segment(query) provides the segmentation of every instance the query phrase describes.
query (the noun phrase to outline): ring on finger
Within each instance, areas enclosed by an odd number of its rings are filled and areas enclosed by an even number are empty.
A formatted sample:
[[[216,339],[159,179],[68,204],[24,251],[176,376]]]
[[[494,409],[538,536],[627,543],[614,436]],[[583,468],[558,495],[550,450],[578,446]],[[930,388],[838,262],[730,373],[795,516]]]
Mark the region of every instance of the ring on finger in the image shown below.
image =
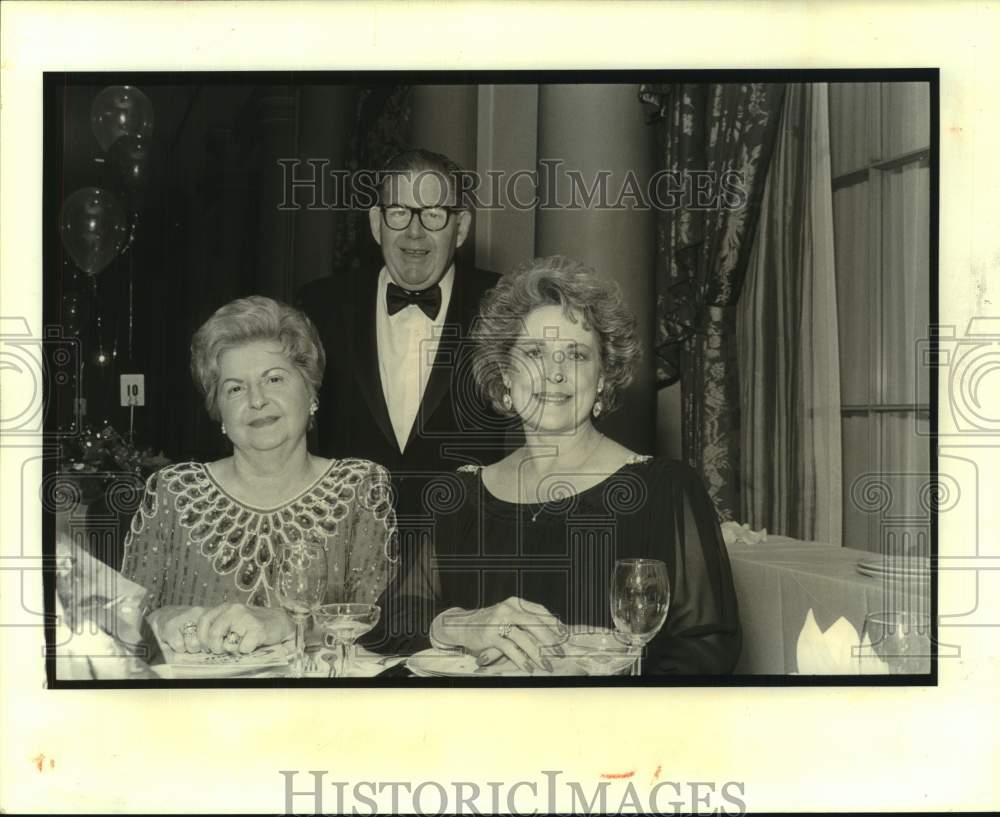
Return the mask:
[[[508,638],[511,631],[514,625],[507,621],[503,621],[498,626],[498,633],[501,638]]]
[[[185,636],[189,635],[193,635],[197,633],[198,628],[197,624],[193,622],[189,622],[183,626],[181,631]]]
[[[228,633],[225,638],[225,643],[228,645],[235,646],[241,643],[244,636],[243,635],[231,630]]]

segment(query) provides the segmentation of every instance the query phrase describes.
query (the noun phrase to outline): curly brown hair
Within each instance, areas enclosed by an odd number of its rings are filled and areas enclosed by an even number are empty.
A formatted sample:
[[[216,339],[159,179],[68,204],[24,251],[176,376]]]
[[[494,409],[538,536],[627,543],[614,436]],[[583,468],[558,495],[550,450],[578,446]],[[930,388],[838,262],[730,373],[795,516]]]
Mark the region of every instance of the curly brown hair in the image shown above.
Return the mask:
[[[618,285],[581,262],[565,256],[557,255],[528,260],[513,268],[484,297],[473,330],[472,372],[481,394],[501,414],[512,415],[514,411],[504,408],[502,399],[506,390],[503,377],[512,346],[523,333],[525,317],[536,308],[553,305],[562,306],[569,320],[582,320],[584,328],[595,332],[599,340],[601,371],[604,383],[601,399],[606,412],[613,411],[620,404],[620,391],[632,381],[641,353],[635,318],[623,303]]]

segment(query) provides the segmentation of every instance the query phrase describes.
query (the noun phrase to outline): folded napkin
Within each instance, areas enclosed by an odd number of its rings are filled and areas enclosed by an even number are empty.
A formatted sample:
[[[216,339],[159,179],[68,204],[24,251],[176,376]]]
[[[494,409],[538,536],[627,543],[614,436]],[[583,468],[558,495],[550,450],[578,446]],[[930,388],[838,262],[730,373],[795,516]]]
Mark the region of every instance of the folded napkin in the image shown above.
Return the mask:
[[[56,679],[61,680],[129,680],[156,677],[144,662],[133,655],[130,649],[102,629],[99,622],[86,618],[78,618],[76,622],[77,628],[75,632],[68,626],[68,618],[58,594],[55,599],[56,625]]]
[[[798,675],[889,674],[888,665],[875,654],[867,634],[862,642],[857,631],[849,621],[841,616],[826,632],[819,630],[813,611],[810,607],[798,639],[796,653]]]
[[[765,528],[759,531],[752,531],[748,523],[741,525],[736,522],[729,521],[721,524],[721,528],[725,544],[729,546],[735,543],[753,545],[767,541],[767,529]]]
[[[56,579],[57,595],[61,603],[67,626],[76,633],[82,633],[82,621],[95,625],[128,650],[133,650],[143,643],[141,631],[142,623],[148,608],[148,591],[95,557],[65,533],[56,538]]]
[[[120,679],[154,677],[141,658],[141,626],[146,607],[147,591],[96,558],[64,532],[57,536],[55,565],[56,583],[56,673],[59,680]]]

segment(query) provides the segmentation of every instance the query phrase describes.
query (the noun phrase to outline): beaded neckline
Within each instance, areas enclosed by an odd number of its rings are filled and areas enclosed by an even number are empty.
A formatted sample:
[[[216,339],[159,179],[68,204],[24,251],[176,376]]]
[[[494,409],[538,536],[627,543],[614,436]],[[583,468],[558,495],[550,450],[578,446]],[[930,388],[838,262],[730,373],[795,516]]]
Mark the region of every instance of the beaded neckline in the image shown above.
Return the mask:
[[[233,575],[237,589],[249,593],[251,605],[270,606],[276,555],[283,545],[311,542],[327,547],[355,505],[365,508],[386,526],[387,534],[382,556],[389,557],[389,548],[395,532],[395,520],[387,474],[364,459],[335,460],[321,477],[302,493],[280,506],[270,509],[255,508],[239,501],[223,489],[201,463],[182,463],[166,467],[150,478],[150,487],[126,537],[126,549],[131,545],[131,537],[138,534],[162,511],[166,517],[174,513],[178,523],[187,530],[187,540],[207,559],[217,575]],[[161,483],[167,507],[159,509],[156,483]],[[351,563],[351,554],[345,554],[345,565]]]
[[[270,514],[301,500],[327,478],[340,461],[332,459],[329,464],[319,476],[299,493],[283,502],[271,507],[264,507],[251,504],[240,499],[224,487],[213,473],[208,463],[194,463],[194,465],[201,467],[207,477],[221,493],[238,505],[254,512],[264,514]]]

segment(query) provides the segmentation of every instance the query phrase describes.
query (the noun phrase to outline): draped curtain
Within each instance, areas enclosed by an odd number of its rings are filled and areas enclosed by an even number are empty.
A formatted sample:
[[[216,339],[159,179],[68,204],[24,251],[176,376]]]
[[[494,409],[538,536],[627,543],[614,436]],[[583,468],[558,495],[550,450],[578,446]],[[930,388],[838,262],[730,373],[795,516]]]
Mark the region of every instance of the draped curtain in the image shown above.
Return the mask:
[[[352,174],[360,170],[378,171],[396,154],[411,147],[412,114],[411,85],[376,85],[359,87],[346,160],[346,169]],[[353,274],[373,268],[378,269],[382,262],[380,250],[371,237],[367,209],[358,208],[342,212],[336,222],[332,269],[333,274]]]
[[[743,379],[741,391],[742,492],[741,520],[783,535],[840,545],[842,524],[840,380],[827,84],[802,84],[788,87],[738,316],[740,371],[753,374]]]
[[[662,211],[657,228],[656,321],[655,347],[658,386],[681,381],[683,456],[702,476],[722,519],[734,519],[740,508],[740,427],[735,312],[746,268],[785,90],[783,85],[756,83],[735,85],[643,85],[639,97],[650,109],[650,121],[657,123],[661,168],[693,195],[696,181],[705,171],[715,182],[717,192],[726,173],[737,172],[741,194],[735,207],[721,200],[702,210],[683,200],[679,207]]]

